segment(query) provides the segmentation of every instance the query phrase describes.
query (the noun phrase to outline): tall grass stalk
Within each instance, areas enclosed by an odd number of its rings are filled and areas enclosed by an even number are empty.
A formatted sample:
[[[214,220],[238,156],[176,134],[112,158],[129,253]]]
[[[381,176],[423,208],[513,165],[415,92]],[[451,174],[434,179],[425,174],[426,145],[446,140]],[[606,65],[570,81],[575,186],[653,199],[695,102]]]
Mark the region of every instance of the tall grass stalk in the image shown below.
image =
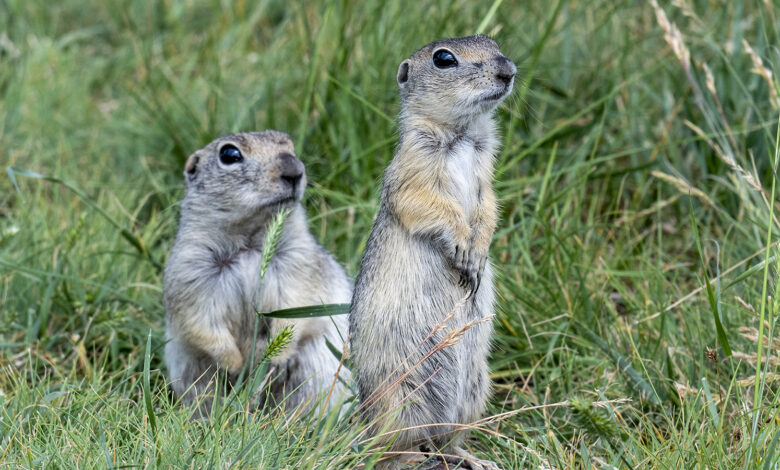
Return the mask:
[[[764,386],[765,380],[761,373],[762,355],[763,349],[765,316],[768,302],[767,295],[770,251],[772,243],[772,236],[774,204],[770,204],[768,209],[770,215],[767,223],[766,250],[761,293],[761,302],[758,320],[758,338],[756,344],[757,349],[756,356],[755,375],[751,435],[751,453],[755,455],[758,439],[757,432],[761,414],[761,405],[760,400]],[[775,190],[777,177],[778,159],[780,155],[780,119],[779,117],[777,127],[774,156],[772,160],[772,183],[769,201],[774,201]]]

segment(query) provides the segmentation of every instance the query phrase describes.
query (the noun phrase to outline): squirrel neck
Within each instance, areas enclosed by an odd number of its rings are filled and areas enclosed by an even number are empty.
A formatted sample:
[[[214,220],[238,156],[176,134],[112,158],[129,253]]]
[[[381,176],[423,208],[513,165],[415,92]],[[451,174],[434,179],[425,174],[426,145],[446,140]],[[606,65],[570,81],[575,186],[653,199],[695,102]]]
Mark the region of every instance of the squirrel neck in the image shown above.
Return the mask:
[[[492,112],[480,114],[456,123],[439,122],[428,117],[408,114],[402,112],[400,118],[400,136],[397,156],[410,152],[415,156],[426,155],[432,157],[447,157],[457,148],[458,144],[467,143],[473,147],[476,158],[482,159],[492,170],[492,159],[498,144],[497,132]]]
[[[223,217],[215,217],[212,209],[204,209],[200,204],[183,204],[180,222],[179,238],[177,244],[195,249],[219,250],[227,252],[262,251],[268,228],[276,212],[260,211],[255,215],[239,220]],[[285,221],[277,251],[300,249],[316,242],[308,231],[305,211],[300,203],[295,203]]]

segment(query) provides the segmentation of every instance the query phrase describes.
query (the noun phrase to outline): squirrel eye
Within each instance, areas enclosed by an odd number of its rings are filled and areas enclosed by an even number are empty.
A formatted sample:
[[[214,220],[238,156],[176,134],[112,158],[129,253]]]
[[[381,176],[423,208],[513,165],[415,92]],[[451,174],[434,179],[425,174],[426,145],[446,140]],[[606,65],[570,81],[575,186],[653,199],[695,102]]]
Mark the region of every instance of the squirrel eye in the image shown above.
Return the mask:
[[[441,49],[436,51],[433,55],[433,63],[436,67],[441,69],[453,67],[459,65],[453,54],[449,51],[445,49]]]
[[[219,156],[220,162],[226,165],[230,165],[239,162],[243,160],[243,156],[238,148],[233,145],[228,144],[222,147],[219,152]]]

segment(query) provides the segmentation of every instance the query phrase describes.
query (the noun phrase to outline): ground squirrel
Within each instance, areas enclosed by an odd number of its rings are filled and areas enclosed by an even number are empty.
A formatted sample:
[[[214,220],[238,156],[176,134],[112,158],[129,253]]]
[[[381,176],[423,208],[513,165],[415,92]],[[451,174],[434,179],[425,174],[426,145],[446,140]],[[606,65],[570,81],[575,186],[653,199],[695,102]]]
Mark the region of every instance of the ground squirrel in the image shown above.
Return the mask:
[[[516,66],[500,52],[494,40],[482,34],[465,38],[441,40],[423,47],[400,65],[396,78],[401,90],[400,140],[396,154],[385,173],[379,211],[365,250],[355,287],[350,316],[352,371],[359,390],[363,414],[379,444],[389,445],[389,450],[400,451],[422,445],[441,453],[458,456],[473,468],[493,468],[495,463],[477,460],[460,447],[466,434],[458,424],[472,423],[481,416],[490,390],[487,361],[491,334],[494,297],[491,266],[485,261],[497,219],[496,199],[492,189],[494,154],[499,143],[492,115],[496,107],[512,90]]]
[[[293,341],[271,363],[271,395],[276,401],[287,395],[286,406],[296,406],[315,397],[333,383],[340,362],[327,347],[326,338],[340,350],[346,339],[347,320],[343,316],[288,320],[270,318],[258,319],[256,312],[311,305],[350,302],[351,285],[343,269],[330,254],[318,244],[308,230],[305,212],[300,203],[306,183],[303,163],[296,157],[288,135],[277,130],[230,135],[217,139],[188,158],[185,168],[187,190],[182,202],[179,229],[164,275],[164,295],[166,315],[166,338],[165,359],[174,393],[187,403],[203,396],[200,415],[208,416],[217,370],[226,371],[228,380],[235,380],[253,356],[255,321],[259,321],[254,358],[262,357],[267,341],[288,325],[293,325]],[[290,208],[276,251],[267,268],[258,300],[263,242],[270,222],[281,208]],[[336,396],[342,393],[342,385],[336,383]],[[342,379],[349,375],[342,369]]]

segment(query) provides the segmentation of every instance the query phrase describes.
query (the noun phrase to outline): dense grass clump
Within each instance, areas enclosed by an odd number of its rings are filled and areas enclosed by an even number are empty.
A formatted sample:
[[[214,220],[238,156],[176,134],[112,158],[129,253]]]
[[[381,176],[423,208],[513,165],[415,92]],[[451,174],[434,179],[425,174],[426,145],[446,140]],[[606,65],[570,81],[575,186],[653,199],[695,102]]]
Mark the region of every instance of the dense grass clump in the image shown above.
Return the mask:
[[[274,409],[256,413],[246,393],[235,393],[210,422],[195,422],[170,397],[161,367],[164,317],[160,274],[175,234],[184,162],[188,154],[223,133],[276,128],[291,134],[312,182],[305,200],[314,234],[354,275],[378,205],[379,180],[396,146],[398,100],[394,71],[401,60],[432,39],[484,32],[494,36],[520,69],[515,93],[497,112],[503,138],[495,186],[501,201],[501,220],[492,245],[499,297],[492,365],[495,392],[488,417],[473,426],[470,450],[507,468],[775,468],[780,462],[777,314],[780,303],[777,197],[780,11],[772,1],[676,1],[668,3],[620,1],[488,2],[446,1],[419,2],[155,1],[7,1],[0,2],[0,164],[37,173],[13,172],[0,179],[0,463],[10,467],[155,467],[368,468],[381,455],[367,451],[361,428],[348,416],[310,414],[289,418]]]

